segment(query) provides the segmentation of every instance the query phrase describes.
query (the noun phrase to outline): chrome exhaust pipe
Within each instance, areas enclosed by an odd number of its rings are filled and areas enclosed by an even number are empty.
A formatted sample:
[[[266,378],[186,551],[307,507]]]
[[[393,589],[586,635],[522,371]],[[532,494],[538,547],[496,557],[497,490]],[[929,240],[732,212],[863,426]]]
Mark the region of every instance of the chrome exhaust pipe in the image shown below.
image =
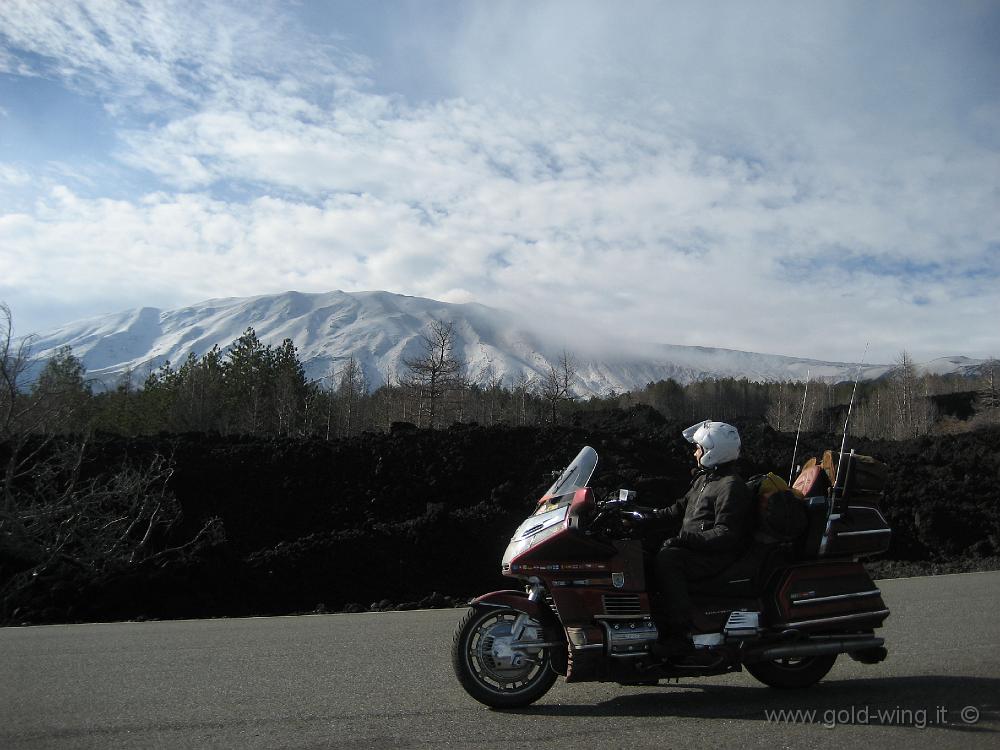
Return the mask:
[[[883,647],[884,639],[871,637],[862,639],[854,638],[825,640],[821,641],[809,641],[775,646],[757,651],[747,652],[743,659],[744,662],[768,661],[777,659],[802,657],[819,655],[847,653]]]

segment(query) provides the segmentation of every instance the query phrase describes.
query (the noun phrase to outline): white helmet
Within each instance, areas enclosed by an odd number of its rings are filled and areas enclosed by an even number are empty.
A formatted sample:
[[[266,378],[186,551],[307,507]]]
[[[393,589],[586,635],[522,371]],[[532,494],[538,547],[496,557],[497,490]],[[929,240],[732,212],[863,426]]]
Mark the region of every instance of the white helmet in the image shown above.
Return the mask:
[[[700,446],[703,450],[703,454],[700,460],[701,465],[710,469],[722,464],[735,460],[739,457],[740,453],[741,442],[737,429],[731,425],[721,422],[707,420],[698,423],[686,429],[682,433],[685,439]]]

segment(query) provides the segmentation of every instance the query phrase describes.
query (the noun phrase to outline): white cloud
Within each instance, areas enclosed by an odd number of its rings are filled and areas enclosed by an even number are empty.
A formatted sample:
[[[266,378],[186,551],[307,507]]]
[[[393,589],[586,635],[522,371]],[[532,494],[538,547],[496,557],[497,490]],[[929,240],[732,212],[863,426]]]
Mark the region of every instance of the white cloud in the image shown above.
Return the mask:
[[[19,186],[26,185],[31,179],[29,173],[12,165],[0,163],[0,186]]]
[[[103,97],[109,111],[121,113],[116,156],[121,163],[154,175],[162,190],[128,199],[91,198],[60,186],[30,210],[0,215],[0,293],[14,299],[43,288],[106,312],[137,300],[160,306],[295,288],[304,291],[379,289],[561,314],[640,338],[854,360],[870,337],[874,357],[888,360],[904,345],[919,355],[996,353],[996,338],[983,313],[998,310],[1000,154],[982,134],[996,118],[996,105],[976,101],[969,111],[977,138],[935,120],[925,127],[902,127],[907,118],[957,99],[943,89],[950,68],[941,49],[924,50],[940,68],[897,71],[907,49],[854,61],[856,19],[838,6],[811,6],[783,14],[736,5],[705,11],[686,6],[637,6],[633,16],[601,4],[475,5],[438,74],[463,95],[420,104],[366,86],[376,66],[301,30],[270,5],[258,17],[203,6],[117,3],[68,10],[61,21],[37,2],[0,5],[8,44],[43,56],[36,71]],[[878,99],[891,83],[931,96],[930,104],[900,100],[900,111],[883,111]],[[895,18],[874,18],[869,33],[881,44]],[[11,73],[28,59],[8,52],[0,66]],[[864,65],[889,67],[864,79]]]
[[[249,106],[265,84],[275,91],[309,84],[348,88],[364,81],[365,59],[329,44],[296,45],[283,3],[262,1],[245,11],[233,6],[189,0],[110,0],[98,3],[9,0],[0,5],[0,28],[9,48],[0,59],[0,70],[20,75],[33,74],[59,79],[80,90],[101,96],[110,110],[120,112],[133,108],[141,111],[177,113],[186,108],[197,109],[212,100]],[[31,60],[11,52],[12,48],[34,56]]]

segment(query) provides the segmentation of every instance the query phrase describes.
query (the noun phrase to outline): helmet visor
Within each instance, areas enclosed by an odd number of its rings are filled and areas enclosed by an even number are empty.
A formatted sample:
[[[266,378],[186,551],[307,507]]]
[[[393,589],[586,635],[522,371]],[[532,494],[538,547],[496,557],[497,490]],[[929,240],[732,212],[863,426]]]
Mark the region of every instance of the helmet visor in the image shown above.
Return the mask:
[[[682,435],[687,441],[692,443],[699,442],[697,438],[697,433],[704,428],[707,428],[710,423],[710,420],[706,420],[695,424],[683,430]]]

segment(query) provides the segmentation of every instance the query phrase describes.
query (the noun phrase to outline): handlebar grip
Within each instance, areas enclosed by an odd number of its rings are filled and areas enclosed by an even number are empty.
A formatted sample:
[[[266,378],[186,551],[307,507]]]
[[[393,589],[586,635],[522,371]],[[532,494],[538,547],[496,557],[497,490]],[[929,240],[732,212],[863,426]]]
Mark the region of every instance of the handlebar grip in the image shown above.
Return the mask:
[[[637,523],[645,523],[651,520],[651,516],[632,510],[621,511],[621,515],[628,518],[631,521]]]

